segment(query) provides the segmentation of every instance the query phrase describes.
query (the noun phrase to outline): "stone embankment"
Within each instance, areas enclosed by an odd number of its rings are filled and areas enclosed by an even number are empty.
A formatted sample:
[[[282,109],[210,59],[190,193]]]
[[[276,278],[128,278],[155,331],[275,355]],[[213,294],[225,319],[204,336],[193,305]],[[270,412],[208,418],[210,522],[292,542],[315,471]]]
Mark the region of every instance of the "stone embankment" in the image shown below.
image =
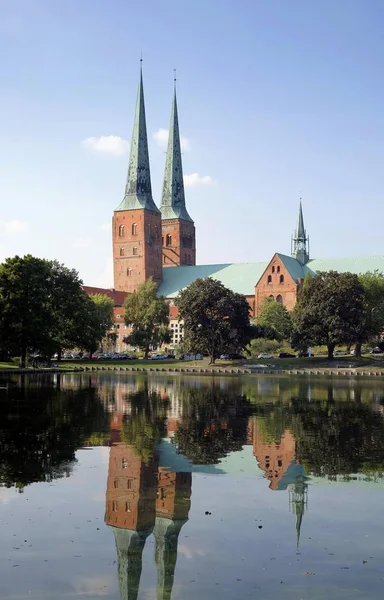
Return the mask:
[[[384,371],[358,370],[351,368],[339,368],[287,369],[275,369],[243,367],[221,367],[217,366],[213,367],[155,367],[147,366],[139,367],[93,366],[77,366],[70,369],[50,368],[28,369],[0,369],[0,374],[30,374],[53,373],[96,372],[126,372],[134,373],[138,372],[157,373],[208,374],[226,374],[289,375],[310,375],[333,376],[373,376],[377,377],[384,376]]]

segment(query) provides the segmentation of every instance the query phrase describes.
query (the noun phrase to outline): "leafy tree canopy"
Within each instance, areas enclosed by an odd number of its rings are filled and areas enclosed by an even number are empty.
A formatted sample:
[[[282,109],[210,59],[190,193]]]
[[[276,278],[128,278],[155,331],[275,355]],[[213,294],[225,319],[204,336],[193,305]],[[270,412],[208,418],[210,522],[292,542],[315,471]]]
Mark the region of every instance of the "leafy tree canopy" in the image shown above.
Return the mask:
[[[352,343],[360,336],[363,330],[364,313],[365,309],[364,288],[357,275],[350,273],[339,273],[335,271],[320,272],[313,278],[306,280],[293,314],[294,326],[293,344],[297,347],[320,345],[326,345],[328,349],[328,357],[332,359],[335,346],[339,344]]]
[[[145,358],[147,358],[151,348],[156,348],[162,343],[170,340],[170,334],[168,330],[169,318],[169,307],[164,297],[157,295],[157,285],[151,278],[139,286],[137,291],[127,296],[124,303],[125,315],[125,323],[132,328],[132,333],[125,339],[131,344],[138,347],[144,351]]]
[[[365,303],[365,308],[362,329],[360,335],[357,340],[355,355],[360,356],[362,343],[373,341],[378,342],[381,335],[384,330],[384,275],[377,271],[374,272],[368,272],[359,276],[360,281],[364,289]]]
[[[278,302],[271,298],[265,298],[261,305],[260,314],[257,320],[257,325],[267,328],[273,329],[275,333],[275,339],[281,341],[285,339],[289,339],[292,333],[292,320],[291,315],[287,309],[282,303]]]
[[[220,353],[227,351],[237,351],[245,346],[250,337],[249,306],[245,297],[228,289],[221,282],[208,278],[196,280],[184,290],[180,292],[176,300],[180,318],[184,321],[184,330],[193,351],[210,354],[212,364]]]

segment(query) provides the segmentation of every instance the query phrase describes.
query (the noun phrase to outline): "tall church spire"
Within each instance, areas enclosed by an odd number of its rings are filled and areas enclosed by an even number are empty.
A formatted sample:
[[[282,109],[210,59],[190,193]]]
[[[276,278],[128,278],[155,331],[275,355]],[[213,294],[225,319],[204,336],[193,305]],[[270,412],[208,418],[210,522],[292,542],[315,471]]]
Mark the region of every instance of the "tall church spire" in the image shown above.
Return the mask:
[[[301,198],[300,201],[299,210],[295,232],[292,238],[292,249],[291,251],[292,257],[297,259],[302,265],[306,264],[309,260],[309,239],[306,234],[304,223]]]
[[[131,143],[129,164],[124,198],[116,211],[126,210],[145,209],[158,213],[159,211],[154,202],[152,196],[149,158],[145,109],[142,70],[140,65],[140,76],[136,103],[136,107],[132,138]]]
[[[184,219],[182,220],[193,222],[186,209],[181,152],[176,93],[176,78],[175,83],[170,125],[164,178],[162,196],[162,202],[161,207],[162,219]]]

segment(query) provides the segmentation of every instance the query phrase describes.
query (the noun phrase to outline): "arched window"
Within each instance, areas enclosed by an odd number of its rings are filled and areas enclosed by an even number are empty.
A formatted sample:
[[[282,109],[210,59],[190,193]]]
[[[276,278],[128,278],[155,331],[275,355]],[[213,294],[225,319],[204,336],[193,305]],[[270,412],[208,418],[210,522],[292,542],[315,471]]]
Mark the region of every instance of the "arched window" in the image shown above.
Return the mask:
[[[275,267],[273,265],[272,267],[272,273],[276,272],[275,271]]]
[[[128,268],[127,271],[127,276],[131,277],[132,275],[132,268]]]
[[[120,249],[120,256],[124,256],[125,254],[125,250],[122,246]]]
[[[283,299],[281,295],[279,295],[281,294],[277,295],[276,299],[276,303],[277,302],[282,304],[283,303]]]
[[[136,256],[138,255],[138,249],[137,247],[133,247],[133,255]]]
[[[162,246],[164,246],[164,236],[162,236]]]
[[[272,276],[270,275],[268,275],[267,283],[270,284],[272,284]]]
[[[280,284],[284,283],[284,276],[282,273],[280,276]]]
[[[269,298],[273,300],[274,300],[274,296],[272,295],[270,295]]]
[[[134,223],[132,225],[132,235],[137,235],[137,225],[138,224]]]
[[[172,244],[172,236],[169,234],[167,234],[166,239],[166,246],[171,246]]]
[[[119,237],[123,237],[124,235],[125,226],[124,225],[120,225],[119,228]]]
[[[280,266],[277,266],[277,273],[280,273]]]

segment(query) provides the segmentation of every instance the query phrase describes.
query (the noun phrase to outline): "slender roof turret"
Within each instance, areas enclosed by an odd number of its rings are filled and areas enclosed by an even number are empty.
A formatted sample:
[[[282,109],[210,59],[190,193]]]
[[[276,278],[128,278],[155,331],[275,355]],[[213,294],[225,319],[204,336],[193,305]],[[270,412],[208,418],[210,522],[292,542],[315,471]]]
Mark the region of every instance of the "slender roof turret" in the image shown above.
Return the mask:
[[[140,76],[137,96],[135,116],[133,129],[127,178],[124,198],[116,211],[126,210],[145,209],[155,212],[160,212],[153,200],[152,195],[148,146],[145,109],[142,70],[140,65]]]
[[[163,186],[161,207],[162,219],[181,219],[194,222],[186,210],[181,151],[176,94],[176,78],[175,83],[170,125]]]
[[[297,259],[302,265],[306,264],[309,260],[309,249],[308,245],[309,239],[306,234],[304,223],[302,206],[301,197],[300,199],[299,210],[295,232],[292,238],[292,257]]]

